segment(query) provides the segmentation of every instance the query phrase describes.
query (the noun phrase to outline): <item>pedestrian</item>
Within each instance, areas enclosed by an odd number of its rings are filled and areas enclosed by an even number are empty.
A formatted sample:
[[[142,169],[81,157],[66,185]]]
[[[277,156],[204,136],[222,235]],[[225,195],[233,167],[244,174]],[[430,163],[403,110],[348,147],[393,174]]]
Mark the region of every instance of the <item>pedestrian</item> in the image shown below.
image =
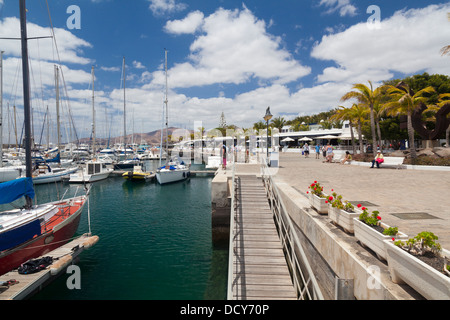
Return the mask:
[[[227,151],[225,143],[224,142],[222,149],[222,160],[223,160],[222,164],[222,168],[225,170],[226,170],[227,161],[226,157],[227,159]]]
[[[380,169],[380,164],[384,162],[384,157],[381,152],[379,148],[377,151],[377,154],[373,161],[372,159],[372,164],[371,168],[374,168],[375,163],[376,164],[378,169],[379,167]]]
[[[318,143],[315,147],[316,159],[319,159],[320,157],[320,150],[321,148],[319,144]]]
[[[344,159],[341,162],[341,164],[345,164],[346,162],[351,163],[352,159],[352,157],[350,153],[348,152],[350,151],[346,151],[346,155]]]
[[[304,154],[306,159],[307,158],[309,157],[309,146],[306,142],[303,148]]]
[[[325,149],[326,151],[326,161],[323,162],[330,162],[330,163],[332,162],[333,154],[333,149],[331,145],[329,144],[328,143]]]

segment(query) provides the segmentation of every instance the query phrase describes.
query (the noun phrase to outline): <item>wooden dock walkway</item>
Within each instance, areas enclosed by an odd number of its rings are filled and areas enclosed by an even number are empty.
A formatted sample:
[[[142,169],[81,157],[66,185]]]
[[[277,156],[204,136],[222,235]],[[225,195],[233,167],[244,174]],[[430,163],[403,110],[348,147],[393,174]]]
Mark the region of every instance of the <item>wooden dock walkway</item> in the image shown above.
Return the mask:
[[[233,253],[233,269],[231,282],[232,300],[293,300],[298,298],[292,282],[283,251],[281,242],[278,235],[262,181],[255,176],[242,175],[236,177],[235,208],[235,216],[232,247]]]
[[[8,281],[13,279],[17,281],[17,283],[8,287],[0,287],[0,300],[22,300],[28,298],[35,293],[42,289],[45,285],[65,271],[67,267],[75,261],[75,260],[84,250],[89,248],[95,244],[98,240],[98,236],[89,236],[85,234],[50,252],[44,255],[54,258],[54,263],[45,269],[33,274],[19,274],[17,270],[13,270],[5,274],[0,276],[1,281]]]

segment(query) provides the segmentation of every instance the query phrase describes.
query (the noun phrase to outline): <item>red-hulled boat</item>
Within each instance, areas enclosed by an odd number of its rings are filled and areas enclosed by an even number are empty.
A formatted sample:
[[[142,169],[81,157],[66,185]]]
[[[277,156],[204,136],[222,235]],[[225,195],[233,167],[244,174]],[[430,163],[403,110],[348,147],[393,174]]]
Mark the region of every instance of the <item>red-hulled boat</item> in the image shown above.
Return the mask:
[[[26,178],[18,179],[0,184],[0,204],[10,203],[24,196],[27,203],[23,208],[4,212],[0,212],[0,275],[12,270],[32,258],[36,258],[68,242],[74,235],[78,227],[82,210],[87,200],[89,191],[85,195],[42,205],[33,206],[34,191],[32,177],[31,134],[31,115],[30,96],[27,35],[25,0],[20,0],[20,18],[22,53],[23,90],[24,100],[24,118],[26,162]]]
[[[0,275],[19,267],[23,263],[29,260],[46,254],[71,240],[78,228],[83,208],[87,200],[88,195],[84,195],[56,202],[40,205],[27,209],[17,209],[0,213]]]

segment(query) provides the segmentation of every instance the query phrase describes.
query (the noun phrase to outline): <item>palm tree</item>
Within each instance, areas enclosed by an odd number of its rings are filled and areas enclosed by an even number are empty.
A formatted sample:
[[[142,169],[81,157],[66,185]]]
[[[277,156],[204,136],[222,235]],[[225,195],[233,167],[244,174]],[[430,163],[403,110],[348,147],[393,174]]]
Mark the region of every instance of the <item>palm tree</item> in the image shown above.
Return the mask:
[[[281,133],[283,127],[285,126],[286,122],[286,120],[282,117],[278,117],[273,119],[272,118],[271,125],[273,128],[277,128]]]
[[[265,130],[267,126],[266,123],[261,120],[256,123],[254,123],[253,128],[255,131],[259,133],[261,129],[262,130]]]
[[[436,112],[438,111],[446,105],[450,103],[450,93],[446,93],[439,95],[439,100],[437,104],[438,105],[433,105],[428,107],[424,112],[429,111]],[[450,149],[450,124],[449,124],[446,130],[446,147]],[[447,119],[449,119],[449,116],[447,116]],[[434,120],[436,120],[435,116],[434,118],[433,116]]]
[[[385,104],[384,108],[389,115],[407,115],[407,129],[408,133],[411,157],[413,159],[417,158],[414,142],[414,129],[412,123],[412,114],[422,106],[426,102],[428,98],[423,95],[435,92],[433,87],[429,86],[415,93],[413,91],[407,83],[401,82],[395,87],[390,85],[386,85],[387,93],[391,98],[391,101]]]
[[[353,127],[354,117],[352,113],[352,109],[350,108],[346,108],[342,106],[339,106],[340,109],[337,109],[335,114],[330,118],[333,120],[348,120],[350,129],[351,139],[352,144],[353,154],[356,154],[356,149],[354,136]]]
[[[370,119],[371,129],[373,144],[373,154],[375,157],[377,150],[376,151],[377,144],[377,139],[375,129],[376,128],[375,124],[374,107],[379,101],[382,96],[380,87],[373,89],[372,81],[368,81],[370,86],[369,87],[363,84],[355,84],[352,89],[357,91],[351,91],[345,94],[341,99],[341,101],[346,101],[353,98],[357,100],[359,103],[364,105],[368,107],[370,111]]]
[[[450,103],[450,93],[444,93],[446,94],[441,94],[439,97],[439,101],[438,106],[441,107],[445,107],[443,106],[449,103]],[[449,148],[450,148],[450,123],[446,130],[446,147]],[[448,120],[448,115],[447,118]],[[450,17],[449,18],[450,20]]]
[[[357,125],[358,136],[360,152],[362,155],[364,151],[363,147],[362,128],[362,124],[367,121],[368,110],[364,105],[360,104],[353,104],[351,108],[351,113]]]

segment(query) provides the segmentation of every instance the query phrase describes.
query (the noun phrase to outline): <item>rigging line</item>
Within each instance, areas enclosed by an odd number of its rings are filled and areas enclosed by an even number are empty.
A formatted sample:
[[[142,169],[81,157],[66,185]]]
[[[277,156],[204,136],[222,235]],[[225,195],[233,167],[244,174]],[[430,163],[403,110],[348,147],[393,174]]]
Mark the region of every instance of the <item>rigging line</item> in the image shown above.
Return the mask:
[[[53,41],[55,45],[56,51],[58,58],[59,63],[61,64],[61,60],[60,58],[59,51],[57,43],[56,38],[52,21],[49,7],[48,2],[48,0],[46,0],[46,3],[49,20]]]
[[[68,114],[70,121],[72,125],[72,129],[75,135],[75,137],[78,141],[78,136],[75,125],[71,109],[69,95],[68,96],[67,86],[65,81],[64,74],[62,68],[60,68],[60,74],[62,81],[64,90],[63,91],[65,94],[66,99],[65,100],[67,104]]]

